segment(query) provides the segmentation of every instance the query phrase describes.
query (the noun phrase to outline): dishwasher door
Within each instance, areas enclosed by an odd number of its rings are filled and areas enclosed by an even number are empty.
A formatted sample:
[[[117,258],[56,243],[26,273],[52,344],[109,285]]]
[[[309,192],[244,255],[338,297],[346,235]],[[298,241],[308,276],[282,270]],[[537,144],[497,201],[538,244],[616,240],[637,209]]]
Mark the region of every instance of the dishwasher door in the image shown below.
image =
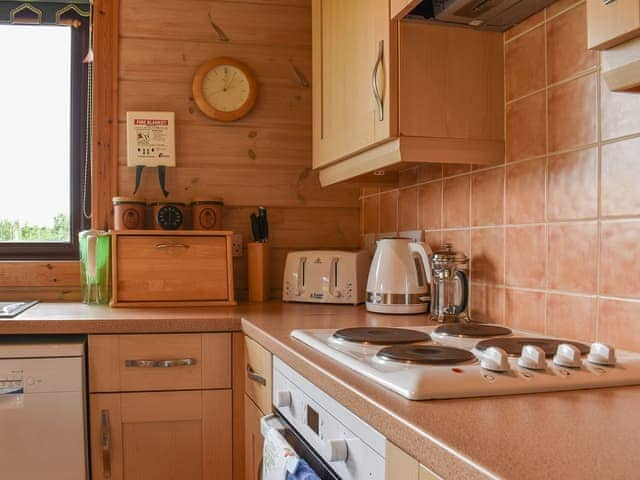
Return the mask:
[[[0,359],[0,478],[16,480],[31,480],[39,478],[50,480],[86,480],[87,476],[87,456],[85,418],[84,361],[82,357],[64,358],[28,358]]]

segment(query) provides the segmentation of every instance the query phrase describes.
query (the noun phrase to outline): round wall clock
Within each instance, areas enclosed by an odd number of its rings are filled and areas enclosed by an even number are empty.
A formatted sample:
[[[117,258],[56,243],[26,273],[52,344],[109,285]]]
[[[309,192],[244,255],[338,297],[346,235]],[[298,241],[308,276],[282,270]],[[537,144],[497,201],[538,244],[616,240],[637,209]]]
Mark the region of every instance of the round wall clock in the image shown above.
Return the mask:
[[[229,57],[219,57],[210,60],[201,65],[195,73],[192,84],[193,96],[197,106],[204,114],[213,119],[227,122],[240,119],[250,112],[255,103],[257,95],[257,84],[254,76],[250,69],[242,63]]]

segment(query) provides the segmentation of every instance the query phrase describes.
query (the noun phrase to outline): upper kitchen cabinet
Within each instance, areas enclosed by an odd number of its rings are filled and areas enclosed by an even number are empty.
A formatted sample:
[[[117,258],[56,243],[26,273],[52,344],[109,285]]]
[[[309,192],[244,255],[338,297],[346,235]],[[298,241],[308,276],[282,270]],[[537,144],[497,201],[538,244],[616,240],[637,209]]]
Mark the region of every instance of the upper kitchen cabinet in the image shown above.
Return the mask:
[[[406,12],[414,2],[400,0],[392,2],[381,0],[313,0],[313,64],[314,90],[313,94],[314,168],[319,169],[321,184],[328,185],[382,171],[392,171],[407,163],[433,162],[441,163],[494,164],[504,160],[503,104],[503,41],[500,33],[445,26],[417,20],[389,20],[399,12]]]
[[[588,44],[589,49],[607,49],[631,39],[640,35],[640,0],[587,0]]]
[[[322,167],[395,136],[394,123],[390,117],[390,92],[394,90],[393,81],[389,74],[393,48],[389,41],[396,41],[390,30],[388,0],[313,0],[313,67],[314,89],[313,96],[314,168]]]

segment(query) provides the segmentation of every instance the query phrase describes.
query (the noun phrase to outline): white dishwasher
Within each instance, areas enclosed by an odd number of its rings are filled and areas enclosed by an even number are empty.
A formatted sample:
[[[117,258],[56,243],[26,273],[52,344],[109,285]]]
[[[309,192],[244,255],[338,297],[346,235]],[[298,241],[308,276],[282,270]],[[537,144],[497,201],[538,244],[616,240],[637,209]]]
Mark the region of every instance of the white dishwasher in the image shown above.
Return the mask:
[[[42,478],[50,480],[86,480],[87,476],[87,463],[84,338],[66,337],[35,338],[6,336],[0,340],[0,478],[16,480],[32,480]]]

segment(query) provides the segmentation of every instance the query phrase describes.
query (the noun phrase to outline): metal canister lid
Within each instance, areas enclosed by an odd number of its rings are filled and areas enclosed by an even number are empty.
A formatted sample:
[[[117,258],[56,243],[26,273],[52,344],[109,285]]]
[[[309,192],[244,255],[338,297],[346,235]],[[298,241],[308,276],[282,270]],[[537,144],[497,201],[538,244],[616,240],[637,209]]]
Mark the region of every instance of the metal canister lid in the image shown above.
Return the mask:
[[[191,206],[200,205],[218,205],[222,206],[224,205],[224,201],[222,197],[204,197],[200,198],[194,198],[190,203]]]
[[[451,243],[444,244],[444,248],[433,253],[432,258],[432,262],[435,264],[444,264],[461,263],[465,263],[468,261],[468,257],[464,253],[460,252],[455,252]]]
[[[112,198],[113,205],[128,204],[136,204],[145,205],[147,202],[143,199],[139,199],[134,197],[118,196]]]

